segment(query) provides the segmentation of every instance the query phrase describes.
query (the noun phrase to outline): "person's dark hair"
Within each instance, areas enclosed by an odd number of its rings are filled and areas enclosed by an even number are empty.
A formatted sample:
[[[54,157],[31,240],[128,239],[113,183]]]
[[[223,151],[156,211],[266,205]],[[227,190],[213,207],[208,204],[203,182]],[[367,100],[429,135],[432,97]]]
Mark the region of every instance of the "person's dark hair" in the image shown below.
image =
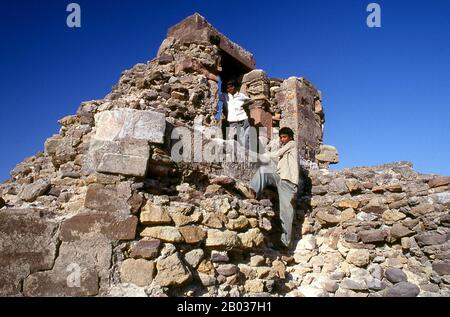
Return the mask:
[[[280,129],[279,133],[280,137],[282,135],[288,135],[291,140],[295,139],[294,138],[294,132],[292,131],[293,130],[287,127],[283,127],[285,128]]]
[[[234,80],[229,80],[226,84],[227,87],[231,85],[237,88],[238,86],[236,81]]]

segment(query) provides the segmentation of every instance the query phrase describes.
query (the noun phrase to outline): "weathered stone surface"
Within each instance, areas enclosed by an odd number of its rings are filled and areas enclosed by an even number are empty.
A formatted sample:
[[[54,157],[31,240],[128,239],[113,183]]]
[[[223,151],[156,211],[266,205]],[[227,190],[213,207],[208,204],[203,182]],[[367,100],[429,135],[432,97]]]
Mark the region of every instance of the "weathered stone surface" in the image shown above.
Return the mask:
[[[246,292],[253,293],[263,293],[264,291],[264,284],[263,280],[257,279],[253,279],[255,280],[247,280],[245,283],[244,287],[246,291]]]
[[[52,270],[51,271],[39,272],[32,274],[24,281],[24,295],[32,297],[49,296],[94,296],[98,294],[100,285],[106,286],[108,282],[111,263],[112,248],[110,243],[104,240],[95,238],[71,242],[63,242],[59,249],[59,255]],[[76,276],[80,276],[79,281]]]
[[[436,203],[441,204],[447,207],[450,207],[450,191],[445,191],[447,192],[443,192],[432,195],[431,197]]]
[[[209,182],[212,184],[214,184],[224,186],[234,186],[234,185],[236,182],[236,180],[230,177],[226,176],[219,176],[214,178]]]
[[[396,268],[389,268],[385,270],[385,277],[391,282],[395,284],[398,283],[407,281],[407,277],[405,273],[400,269]]]
[[[106,153],[102,158],[100,163],[97,169],[98,172],[105,173],[119,174],[124,175],[140,177],[144,177],[146,174],[148,165],[149,155],[145,156],[134,156],[118,154],[110,153]]]
[[[230,219],[226,225],[227,229],[235,231],[241,231],[247,229],[249,225],[249,223],[248,219],[244,216],[240,215],[237,219]]]
[[[316,238],[312,235],[304,235],[297,245],[296,250],[294,251],[309,250],[311,251],[317,248],[317,243]]]
[[[60,297],[65,296],[70,297],[93,296],[97,295],[99,286],[98,283],[98,274],[93,270],[82,270],[80,276],[79,283],[80,287],[67,287],[67,281],[64,277],[63,272],[56,275],[46,272],[39,272],[31,275],[25,279],[23,288],[24,295],[28,297]]]
[[[353,250],[350,250],[347,256],[347,261],[350,263],[355,265],[359,267],[364,267],[369,264],[370,260],[370,255],[369,251],[364,249],[357,250],[351,249]]]
[[[175,38],[183,43],[190,43],[194,41],[205,42],[209,42],[213,39],[218,39],[219,47],[232,57],[241,63],[247,70],[251,70],[255,68],[255,62],[252,54],[246,51],[236,44],[232,42],[226,37],[215,29],[212,25],[208,23],[204,17],[203,17],[197,13],[185,19],[168,30],[168,38],[172,37]],[[160,53],[164,50],[160,49]]]
[[[91,138],[87,155],[84,156],[82,169],[83,175],[88,175],[94,172],[99,172],[141,177],[145,175],[150,155],[150,148],[147,141],[137,140],[108,141]]]
[[[312,298],[319,297],[329,297],[328,293],[325,291],[321,289],[308,285],[301,285],[301,287],[297,289],[301,295],[301,296],[306,297],[314,297]]]
[[[239,270],[237,266],[233,264],[220,264],[216,269],[216,270],[219,274],[227,277],[236,274],[238,271]]]
[[[184,241],[188,244],[196,244],[201,242],[205,240],[207,234],[205,230],[199,227],[195,226],[186,226],[178,228],[178,229],[184,239]]]
[[[347,187],[349,192],[353,194],[356,194],[362,191],[363,189],[363,188],[362,184],[358,181],[354,179],[348,179],[350,180],[346,180],[345,183]]]
[[[357,291],[363,291],[368,289],[368,287],[365,281],[363,280],[358,280],[347,278],[346,278],[341,282],[340,287],[343,287],[341,288]]]
[[[387,191],[395,193],[399,193],[403,191],[403,189],[401,185],[399,184],[391,184],[393,185],[389,185],[385,187]]]
[[[95,115],[96,134],[95,137],[97,140],[110,141],[117,141],[129,139],[142,140],[160,144],[164,143],[164,136],[166,127],[166,123],[164,114],[152,111],[143,111],[123,108],[111,111],[107,111],[101,112]]]
[[[358,209],[360,203],[361,202],[349,199],[345,199],[338,202],[337,201],[336,207],[343,210],[346,209],[350,208],[354,209]]]
[[[434,262],[432,265],[433,270],[442,276],[445,275],[450,275],[450,263],[442,262]]]
[[[145,239],[137,242],[132,245],[131,248],[130,257],[137,259],[140,258],[151,260],[157,258],[160,250],[161,242],[162,241],[154,239],[146,240]]]
[[[180,258],[178,252],[168,257],[157,262],[157,274],[154,280],[155,283],[163,287],[167,287],[174,286],[172,287],[180,286],[188,282],[192,279],[192,275],[182,262]]]
[[[174,227],[170,227],[166,226],[168,227],[150,227],[143,230],[140,235],[143,237],[150,237],[161,240],[165,242],[174,243],[180,243],[184,242],[184,238],[183,237],[178,229]]]
[[[110,240],[131,240],[135,239],[138,220],[136,216],[126,216],[116,215],[109,213],[83,213],[74,216],[64,221],[61,226],[60,239],[63,241],[75,241],[83,239],[87,237],[91,237],[100,235],[105,237]]]
[[[259,255],[256,255],[251,257],[250,265],[253,267],[256,267],[261,266],[265,264],[265,259],[264,257]]]
[[[409,213],[411,215],[414,217],[418,217],[426,215],[431,213],[434,212],[434,206],[431,204],[420,204],[420,205],[413,207]]]
[[[52,268],[56,254],[57,246],[57,231],[58,224],[54,221],[41,216],[39,212],[31,209],[14,210],[12,209],[4,209],[0,213],[0,296],[6,296],[19,294],[20,290],[20,282],[30,274],[40,270],[48,270]]]
[[[427,232],[425,233],[416,235],[415,238],[419,246],[424,247],[422,246],[427,246],[438,245],[442,244],[448,240],[448,236],[444,234],[441,234],[437,232]]]
[[[141,210],[140,218],[140,222],[144,225],[167,225],[172,223],[172,219],[169,214],[166,210],[164,206],[156,205],[149,201]]]
[[[415,285],[411,283],[405,282],[401,282],[386,290],[385,293],[385,297],[416,297],[420,292],[420,288]]]
[[[202,286],[207,287],[215,285],[217,281],[215,277],[205,273],[199,272],[198,275],[198,277],[202,285]]]
[[[352,208],[348,208],[343,211],[342,212],[340,216],[340,220],[342,224],[343,223],[347,221],[350,221],[356,218],[356,214],[354,210]]]
[[[390,232],[390,236],[395,240],[405,237],[411,236],[415,234],[415,232],[410,230],[402,225],[400,224],[394,224],[391,229]]]
[[[222,231],[214,229],[209,229],[207,233],[207,237],[206,244],[207,247],[227,247],[231,248],[236,246],[238,243],[238,238],[237,233],[230,231]]]
[[[258,228],[253,228],[244,233],[240,233],[238,236],[239,241],[241,247],[249,249],[262,247],[264,243],[264,236]]]
[[[226,263],[230,261],[227,251],[222,251],[212,250],[211,253],[211,261],[215,263]]]
[[[48,181],[41,179],[39,179],[33,183],[25,186],[19,195],[22,200],[29,202],[33,202],[38,197],[44,194],[49,190],[51,185]]]
[[[111,212],[129,210],[129,207],[124,199],[119,196],[117,191],[105,188],[103,185],[97,184],[89,185],[86,195],[84,204],[86,208],[99,211]]]
[[[431,187],[429,188],[434,188],[447,185],[450,184],[450,177],[436,177],[434,178],[428,182],[428,185]]]
[[[4,207],[6,204],[5,200],[1,197],[0,198],[0,209]]]
[[[120,285],[115,285],[111,287],[108,294],[106,295],[107,297],[124,298],[147,298],[148,296],[145,291],[145,288],[136,286],[137,285],[131,284],[118,284]]]
[[[369,213],[382,214],[387,208],[387,207],[383,202],[381,198],[375,197],[376,198],[372,198],[366,206],[362,208],[362,211]]]
[[[331,226],[339,224],[340,220],[338,216],[337,216],[321,210],[316,215],[316,217],[321,224],[325,226]]]
[[[120,271],[120,278],[122,283],[131,283],[142,287],[151,285],[153,279],[155,266],[153,262],[142,259],[126,259],[122,264]]]
[[[226,219],[223,214],[217,213],[208,213],[203,220],[202,223],[203,224],[208,227],[211,228],[218,229],[222,229],[224,225],[224,220],[226,220]]]
[[[363,230],[365,231],[360,231],[358,235],[359,235],[360,239],[365,243],[384,242],[387,236],[387,232],[383,230]]]
[[[186,262],[194,268],[197,268],[200,263],[204,258],[204,251],[201,249],[195,249],[191,251],[187,253],[186,253],[184,257]]]
[[[321,145],[320,148],[319,153],[316,157],[317,160],[321,162],[332,163],[330,164],[335,164],[339,163],[339,155],[337,150],[334,146],[326,145]]]
[[[400,212],[393,210],[387,210],[382,214],[382,218],[386,221],[391,222],[396,222],[406,218],[406,215]]]

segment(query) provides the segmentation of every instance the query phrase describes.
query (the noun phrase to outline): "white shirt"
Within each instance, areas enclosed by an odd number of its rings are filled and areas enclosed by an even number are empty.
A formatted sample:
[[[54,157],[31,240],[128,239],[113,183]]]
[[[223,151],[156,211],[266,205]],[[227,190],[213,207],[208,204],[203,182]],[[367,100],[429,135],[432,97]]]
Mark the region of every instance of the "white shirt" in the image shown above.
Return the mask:
[[[229,93],[221,95],[221,99],[223,102],[225,107],[227,107],[228,113],[227,122],[235,122],[242,121],[248,119],[247,115],[243,108],[243,104],[250,99],[250,98],[239,92],[234,95]]]

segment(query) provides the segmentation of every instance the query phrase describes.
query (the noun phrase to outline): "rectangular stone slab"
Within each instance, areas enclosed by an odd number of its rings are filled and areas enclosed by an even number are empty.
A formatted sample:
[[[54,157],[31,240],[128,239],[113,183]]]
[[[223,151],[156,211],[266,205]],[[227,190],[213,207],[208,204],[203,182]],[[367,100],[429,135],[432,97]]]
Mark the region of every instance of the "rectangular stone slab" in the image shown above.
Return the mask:
[[[152,111],[144,111],[124,108],[110,111],[101,112],[95,115],[96,134],[94,139],[106,141],[119,141],[128,139],[143,140],[153,143],[162,144],[164,143],[164,137],[166,126],[165,116],[164,114]]]

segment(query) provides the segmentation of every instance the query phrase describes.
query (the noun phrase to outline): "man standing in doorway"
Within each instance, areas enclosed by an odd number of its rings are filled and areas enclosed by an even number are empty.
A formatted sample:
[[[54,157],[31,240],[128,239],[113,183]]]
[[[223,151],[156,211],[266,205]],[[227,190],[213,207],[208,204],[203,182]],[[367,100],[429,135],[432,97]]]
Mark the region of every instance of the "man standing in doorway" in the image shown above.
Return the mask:
[[[280,148],[276,150],[269,149],[268,153],[264,154],[265,159],[269,160],[269,164],[261,166],[256,173],[250,183],[250,187],[254,192],[250,194],[258,198],[267,186],[274,186],[278,189],[280,217],[283,232],[281,236],[282,248],[287,249],[291,242],[293,220],[295,212],[294,208],[296,201],[299,179],[299,171],[298,152],[293,131],[289,128],[284,127],[279,132]]]
[[[250,125],[246,111],[244,109],[244,104],[251,100],[251,99],[242,93],[238,92],[237,83],[234,81],[228,81],[226,87],[227,93],[221,96],[221,101],[223,102],[225,115],[230,128],[229,135],[237,135],[237,139],[239,144],[243,145],[244,143],[246,131],[247,131]]]

